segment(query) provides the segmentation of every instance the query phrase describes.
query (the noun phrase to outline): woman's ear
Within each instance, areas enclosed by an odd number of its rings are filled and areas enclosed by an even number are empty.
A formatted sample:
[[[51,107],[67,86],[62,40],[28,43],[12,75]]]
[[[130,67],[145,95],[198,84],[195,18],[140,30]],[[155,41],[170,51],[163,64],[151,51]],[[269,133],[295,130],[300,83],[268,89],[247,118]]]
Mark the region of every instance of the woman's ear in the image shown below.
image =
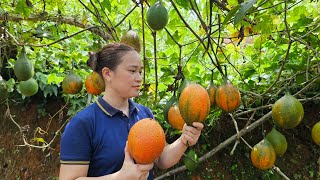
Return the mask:
[[[112,81],[111,80],[111,76],[112,72],[109,68],[105,67],[102,69],[102,75],[104,80],[108,82]]]

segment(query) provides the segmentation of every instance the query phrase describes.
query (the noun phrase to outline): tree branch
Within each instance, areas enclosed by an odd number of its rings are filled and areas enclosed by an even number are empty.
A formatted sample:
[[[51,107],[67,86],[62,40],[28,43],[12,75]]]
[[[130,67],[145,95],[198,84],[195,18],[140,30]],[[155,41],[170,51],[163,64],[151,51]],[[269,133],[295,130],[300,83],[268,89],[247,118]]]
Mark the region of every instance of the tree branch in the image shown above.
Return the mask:
[[[99,36],[105,40],[105,42],[109,42],[108,41],[113,38],[109,34],[97,27],[93,28],[90,28],[93,25],[85,25],[81,23],[82,22],[74,18],[69,17],[55,16],[48,16],[44,18],[43,16],[37,15],[39,16],[33,15],[28,16],[30,17],[24,18],[23,17],[16,15],[14,15],[6,13],[0,13],[0,20],[5,21],[12,21],[16,22],[21,21],[34,21],[32,22],[46,21],[59,23],[66,24],[74,26],[81,28],[89,28],[88,30],[93,33]]]
[[[219,151],[226,147],[226,146],[230,144],[237,139],[238,136],[242,136],[247,133],[254,129],[267,120],[271,117],[271,110],[270,112],[266,114],[258,120],[253,123],[245,129],[241,129],[243,130],[239,131],[239,134],[235,134],[223,142],[207,153],[203,156],[199,158],[199,163],[200,163],[209,158],[215,154]],[[186,166],[184,165],[180,167],[172,170],[156,178],[155,179],[155,180],[159,180],[177,173],[186,170]]]
[[[15,44],[15,45],[20,46],[27,46],[38,47],[42,47],[49,46],[64,40],[70,38],[83,32],[89,30],[93,28],[97,28],[95,27],[89,27],[87,28],[86,28],[80,31],[75,33],[68,36],[62,37],[64,38],[59,39],[47,44],[34,44],[24,43],[18,42],[18,40],[10,33],[6,30],[4,31],[14,40]]]

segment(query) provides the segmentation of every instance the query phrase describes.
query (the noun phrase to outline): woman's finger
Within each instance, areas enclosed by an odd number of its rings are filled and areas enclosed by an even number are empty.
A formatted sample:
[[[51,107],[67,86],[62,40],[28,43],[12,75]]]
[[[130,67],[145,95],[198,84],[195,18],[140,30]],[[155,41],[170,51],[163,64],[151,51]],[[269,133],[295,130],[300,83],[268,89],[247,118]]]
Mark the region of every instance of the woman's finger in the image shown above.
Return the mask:
[[[155,163],[150,163],[152,164],[145,164],[147,165],[142,164],[138,164],[138,166],[140,170],[140,171],[144,172],[148,172],[153,168],[154,164]]]
[[[202,123],[198,122],[193,122],[193,124],[192,124],[197,130],[201,131],[203,129],[204,125]]]
[[[187,141],[189,146],[190,146],[194,145],[196,140],[195,141],[194,137],[189,135],[190,134],[185,133],[184,136],[184,137]]]
[[[185,129],[185,133],[189,132],[195,135],[199,135],[201,133],[201,129],[200,132],[197,128],[190,126],[186,126]]]

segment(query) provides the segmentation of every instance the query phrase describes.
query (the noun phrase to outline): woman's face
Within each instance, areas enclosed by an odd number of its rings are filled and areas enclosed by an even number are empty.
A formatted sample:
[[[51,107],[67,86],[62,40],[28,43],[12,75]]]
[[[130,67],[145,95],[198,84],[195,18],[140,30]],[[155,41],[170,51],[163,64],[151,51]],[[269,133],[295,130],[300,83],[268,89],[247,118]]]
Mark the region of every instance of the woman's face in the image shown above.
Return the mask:
[[[124,98],[128,98],[135,97],[138,95],[139,91],[142,81],[141,73],[142,69],[142,63],[139,54],[135,51],[131,51],[124,53],[126,54],[121,57],[122,62],[118,65],[114,71],[110,71],[110,82],[106,85],[113,89],[118,95]]]

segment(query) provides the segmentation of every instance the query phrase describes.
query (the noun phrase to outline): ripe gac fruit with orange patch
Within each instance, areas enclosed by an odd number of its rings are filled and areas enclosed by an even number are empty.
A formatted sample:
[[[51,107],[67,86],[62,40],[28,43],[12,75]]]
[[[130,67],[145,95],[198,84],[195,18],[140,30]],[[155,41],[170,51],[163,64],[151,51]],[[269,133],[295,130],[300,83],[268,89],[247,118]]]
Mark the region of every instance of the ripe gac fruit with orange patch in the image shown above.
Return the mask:
[[[192,125],[193,122],[201,122],[206,119],[210,111],[210,99],[208,93],[205,88],[204,89],[201,85],[194,83],[190,83],[183,89],[180,95],[179,100],[179,107],[180,113],[187,125]]]
[[[128,139],[128,151],[132,158],[139,164],[149,164],[153,162],[158,158],[159,158],[164,148],[166,143],[165,139],[165,135],[163,130],[161,126],[156,120],[149,118],[144,118],[133,125],[129,132]]]
[[[181,115],[178,104],[176,103],[175,103],[169,108],[168,115],[168,121],[171,126],[175,129],[179,130],[183,130],[182,129],[185,123],[184,119],[181,116]]]
[[[229,80],[228,82],[226,75],[224,78],[224,84],[220,86],[219,87],[216,92],[215,99],[217,106],[226,112],[231,112],[235,110],[240,106],[241,100],[240,92],[237,87],[233,85]]]

